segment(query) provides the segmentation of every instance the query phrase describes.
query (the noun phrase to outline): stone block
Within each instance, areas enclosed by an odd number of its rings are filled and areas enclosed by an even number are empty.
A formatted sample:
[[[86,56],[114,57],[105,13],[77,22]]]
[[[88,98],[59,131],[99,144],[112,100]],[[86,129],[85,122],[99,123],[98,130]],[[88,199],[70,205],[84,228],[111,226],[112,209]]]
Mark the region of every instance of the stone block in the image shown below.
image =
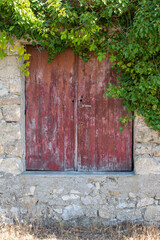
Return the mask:
[[[11,55],[7,57],[7,66],[9,66],[19,69],[19,61],[17,56],[16,56]]]
[[[9,105],[14,105],[15,104],[20,105],[21,103],[21,98],[19,97],[12,96],[8,96],[6,97],[0,97],[0,106]]]
[[[89,218],[93,217],[97,217],[97,205],[93,205],[91,206],[87,206],[87,208],[85,208],[84,212],[85,216],[89,217]]]
[[[52,192],[54,194],[59,194],[64,193],[64,188],[60,188],[58,189],[53,189]]]
[[[81,200],[84,205],[88,205],[93,204],[92,199],[92,197],[88,196],[84,197],[82,197]]]
[[[152,154],[152,150],[153,146],[152,145],[154,144],[150,143],[146,143],[148,144],[142,143],[137,143],[135,149],[135,155],[138,155],[136,156],[140,155],[149,154],[147,155],[151,154],[150,155]]]
[[[117,206],[117,209],[122,209],[129,208],[127,209],[131,208],[134,208],[135,206],[135,204],[130,202],[129,203],[127,202],[121,202],[123,203],[119,203]]]
[[[158,205],[156,206],[151,206],[147,207],[146,211],[145,212],[144,218],[146,221],[153,222],[159,222],[160,220],[160,206]]]
[[[130,192],[128,195],[131,200],[136,200],[136,195],[134,193]]]
[[[10,85],[9,89],[10,93],[14,93],[20,95],[21,91],[21,79],[20,78],[16,78],[14,79],[10,79]]]
[[[77,190],[74,190],[74,189],[69,192],[72,194],[79,194],[81,193]]]
[[[68,194],[70,195],[66,195],[62,196],[62,198],[64,201],[68,201],[78,199],[80,198],[80,196],[73,194]]]
[[[111,205],[104,205],[106,206],[102,206],[99,210],[99,216],[102,218],[108,219],[112,219],[115,218],[115,208]]]
[[[127,202],[129,198],[128,195],[128,193],[120,193],[122,194],[118,194],[118,195],[114,197],[115,201],[122,202],[122,199],[124,202],[124,199],[126,203]],[[111,198],[107,200],[110,201],[112,204],[113,198]],[[123,191],[122,190],[122,192],[123,192]]]
[[[22,146],[21,142],[18,141],[18,142],[9,141],[9,143],[8,141],[6,145],[5,143],[4,152],[9,156],[15,156],[22,157],[22,151],[23,153]]]
[[[20,106],[18,105],[14,105],[12,106],[4,106],[3,108],[3,112],[4,118],[6,121],[7,122],[16,122],[20,121]]]
[[[89,196],[81,197],[81,200],[84,205],[91,205],[96,204],[94,205],[99,204],[97,205],[102,204],[104,203],[102,197],[99,195],[97,195],[93,197],[91,196]]]
[[[16,69],[14,66],[7,66],[9,65],[6,66],[2,69],[0,69],[0,77],[1,81],[5,82],[9,82],[9,79],[17,78],[20,77],[20,68],[19,70],[17,65]]]
[[[4,159],[0,159],[0,171],[7,173],[12,173],[10,174],[16,175],[22,173],[23,169],[23,167],[22,160],[18,158],[6,158]]]
[[[116,214],[117,215],[117,219],[122,222],[125,221],[141,221],[143,220],[142,215],[140,210],[130,209],[125,209],[120,211],[118,210]]]
[[[138,202],[137,207],[138,208],[144,207],[149,205],[153,205],[155,201],[153,198],[146,198],[142,199]]]
[[[8,95],[9,89],[8,84],[6,83],[0,83],[0,97],[7,95]]]
[[[21,138],[20,125],[18,124],[7,123],[9,124],[4,123],[2,124],[0,124],[0,139],[1,143],[3,143],[13,140],[19,140]]]
[[[78,205],[76,205],[72,204],[74,205],[70,205],[64,208],[62,214],[62,219],[64,220],[68,220],[73,218],[82,217],[84,215],[82,207]]]
[[[73,203],[71,202],[68,204],[64,201],[63,200],[56,197],[51,199],[47,198],[45,197],[47,196],[42,196],[39,201],[41,203],[46,204],[52,207],[56,206],[56,207],[60,205],[64,205],[62,206],[67,205],[69,205]],[[58,202],[57,200],[58,198]]]
[[[136,130],[135,141],[137,142],[146,143],[151,141],[152,142],[157,142],[155,141],[159,139],[159,135],[158,131],[155,131],[150,128],[146,127],[147,128],[138,129]]]
[[[153,158],[147,158],[143,157],[145,158],[137,158],[135,161],[135,173],[138,174],[144,175],[147,174],[160,174],[160,163],[157,159]]]

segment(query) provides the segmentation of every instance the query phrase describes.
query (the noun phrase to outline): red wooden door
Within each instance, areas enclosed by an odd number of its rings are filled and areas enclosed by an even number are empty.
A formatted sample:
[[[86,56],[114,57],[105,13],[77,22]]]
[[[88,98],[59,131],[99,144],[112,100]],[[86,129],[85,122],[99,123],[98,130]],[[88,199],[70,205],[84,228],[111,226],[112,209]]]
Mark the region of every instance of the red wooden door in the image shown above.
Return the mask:
[[[74,55],[71,49],[67,49],[65,53],[58,55],[52,63],[47,63],[48,56],[45,51],[39,51],[35,48],[30,46],[26,49],[31,54],[30,75],[26,80],[26,164],[28,170],[51,170],[68,171],[72,170],[79,171],[121,171],[132,170],[132,123],[122,132],[119,131],[119,117],[124,117],[127,113],[119,99],[107,98],[104,95],[105,89],[109,82],[116,82],[116,74],[111,68],[108,55],[100,64],[93,55],[89,63],[84,63],[79,57]]]

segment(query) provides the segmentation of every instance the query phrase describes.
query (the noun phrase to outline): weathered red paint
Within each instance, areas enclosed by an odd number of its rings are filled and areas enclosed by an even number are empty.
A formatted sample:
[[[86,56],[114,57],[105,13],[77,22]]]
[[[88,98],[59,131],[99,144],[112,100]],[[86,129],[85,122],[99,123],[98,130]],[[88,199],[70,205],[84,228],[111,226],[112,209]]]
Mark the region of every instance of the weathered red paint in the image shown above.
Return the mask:
[[[47,63],[48,56],[45,51],[39,51],[35,48],[30,46],[26,49],[31,54],[30,75],[26,80],[26,162],[28,170],[48,170],[67,171],[71,170],[80,171],[122,171],[132,170],[132,122],[127,126],[123,132],[119,131],[120,124],[119,117],[124,117],[127,113],[120,100],[116,98],[106,98],[104,95],[105,89],[109,82],[116,83],[116,73],[111,68],[108,55],[100,64],[93,55],[88,63],[84,63],[78,56],[74,55],[70,48],[64,53],[58,55],[52,63]]]
[[[55,60],[51,63],[47,63],[48,56],[45,51],[38,51],[35,47],[28,46],[27,50],[31,55],[30,74],[26,81],[26,159],[27,169],[32,170],[74,170],[74,105],[72,101],[74,98],[74,55],[70,49],[63,54],[57,56]]]
[[[119,131],[120,123],[118,118],[123,117],[128,114],[127,113],[120,100],[116,98],[106,98],[104,94],[106,87],[109,82],[116,83],[116,74],[114,70],[112,70],[108,55],[100,64],[93,55],[89,62],[85,63],[81,60],[79,60],[78,71],[78,100],[82,97],[83,95],[83,100],[80,102],[78,101],[78,160],[79,171],[107,171],[132,170],[132,123],[130,123],[126,129],[122,132]]]

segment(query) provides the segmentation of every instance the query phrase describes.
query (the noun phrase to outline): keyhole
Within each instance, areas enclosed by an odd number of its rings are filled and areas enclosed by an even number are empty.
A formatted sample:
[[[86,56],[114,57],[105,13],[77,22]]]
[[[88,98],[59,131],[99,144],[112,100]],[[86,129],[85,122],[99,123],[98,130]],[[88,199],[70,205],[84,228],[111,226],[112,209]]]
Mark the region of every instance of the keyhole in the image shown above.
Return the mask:
[[[74,100],[71,101],[74,103]]]

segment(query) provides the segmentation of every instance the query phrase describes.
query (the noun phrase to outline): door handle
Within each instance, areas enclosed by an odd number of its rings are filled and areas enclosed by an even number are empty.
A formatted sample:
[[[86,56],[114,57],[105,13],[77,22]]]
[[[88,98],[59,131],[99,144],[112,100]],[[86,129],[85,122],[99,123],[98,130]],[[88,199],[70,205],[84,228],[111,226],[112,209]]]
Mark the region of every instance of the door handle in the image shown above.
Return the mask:
[[[92,106],[90,105],[82,105],[81,108],[90,108]]]

